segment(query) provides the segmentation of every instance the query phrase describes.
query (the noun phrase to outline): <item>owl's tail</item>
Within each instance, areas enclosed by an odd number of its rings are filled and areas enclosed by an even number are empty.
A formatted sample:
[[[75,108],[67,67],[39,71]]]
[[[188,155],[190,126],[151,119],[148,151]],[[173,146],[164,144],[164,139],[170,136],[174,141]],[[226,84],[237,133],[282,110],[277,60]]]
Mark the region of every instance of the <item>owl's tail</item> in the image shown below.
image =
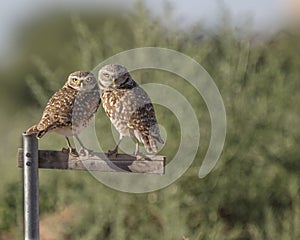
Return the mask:
[[[38,125],[35,125],[31,127],[26,131],[26,134],[30,135],[34,135],[39,139],[45,135],[47,131],[45,130],[40,130],[38,129]]]
[[[156,153],[158,150],[157,142],[162,143],[160,144],[164,144],[164,142],[160,135],[151,136],[151,135],[146,139],[144,139],[144,145],[146,149],[147,152],[150,153]]]

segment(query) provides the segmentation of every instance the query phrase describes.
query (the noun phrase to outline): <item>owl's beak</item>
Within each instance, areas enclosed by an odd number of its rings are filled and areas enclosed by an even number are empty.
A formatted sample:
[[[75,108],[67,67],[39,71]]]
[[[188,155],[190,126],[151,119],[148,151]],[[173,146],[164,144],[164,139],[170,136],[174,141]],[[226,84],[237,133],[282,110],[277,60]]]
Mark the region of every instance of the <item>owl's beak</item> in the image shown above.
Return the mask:
[[[81,80],[80,82],[80,86],[82,89],[83,85],[83,80]]]
[[[112,83],[113,81],[113,86],[116,86],[116,80],[118,79],[114,78],[113,77]]]

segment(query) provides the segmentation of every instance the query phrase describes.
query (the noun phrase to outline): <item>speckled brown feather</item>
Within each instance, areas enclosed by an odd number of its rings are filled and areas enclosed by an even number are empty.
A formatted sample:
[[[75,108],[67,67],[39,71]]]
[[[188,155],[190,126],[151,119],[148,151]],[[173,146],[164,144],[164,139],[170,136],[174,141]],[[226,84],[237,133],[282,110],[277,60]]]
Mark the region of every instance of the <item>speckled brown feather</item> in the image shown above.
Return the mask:
[[[72,130],[72,111],[75,99],[78,94],[78,91],[74,89],[67,86],[60,89],[51,97],[46,106],[41,119],[39,123],[32,127],[27,130],[27,134],[37,134],[37,137],[40,138],[47,132],[57,128],[67,128]]]
[[[111,89],[102,91],[101,98],[102,98],[103,106],[107,115],[121,135],[125,135],[128,129],[130,136],[135,136],[139,141],[143,143],[148,153],[149,152],[157,152],[158,149],[156,141],[157,141],[163,144],[165,142],[161,139],[153,105],[147,93],[130,78],[130,84],[126,87],[125,85],[120,89]]]
[[[70,136],[79,133],[81,129],[85,127],[96,112],[100,103],[100,95],[97,83],[94,89],[90,90],[83,91],[79,91],[71,87],[67,83],[53,95],[48,102],[46,106],[41,119],[39,123],[33,126],[26,131],[27,134],[35,134],[39,138],[40,138],[50,131],[55,131],[60,133],[66,136]],[[88,72],[75,72],[74,74],[81,77]]]

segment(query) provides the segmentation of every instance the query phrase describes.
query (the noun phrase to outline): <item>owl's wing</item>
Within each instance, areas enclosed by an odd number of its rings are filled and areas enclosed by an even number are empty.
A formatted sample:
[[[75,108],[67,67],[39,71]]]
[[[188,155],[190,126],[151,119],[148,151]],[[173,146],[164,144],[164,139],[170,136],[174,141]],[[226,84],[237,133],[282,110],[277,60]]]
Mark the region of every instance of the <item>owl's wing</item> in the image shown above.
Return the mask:
[[[157,152],[157,146],[156,141],[157,141],[163,144],[164,142],[160,135],[160,133],[156,117],[154,108],[148,95],[142,88],[138,87],[132,89],[133,92],[132,97],[134,98],[133,103],[134,110],[128,123],[128,127],[134,130],[134,134],[136,135],[137,139],[141,139],[145,146],[148,152]]]
[[[36,125],[35,129],[38,130],[37,137],[41,137],[48,131],[57,128],[66,127],[72,125],[72,111],[77,92],[76,90],[64,87],[63,87],[54,94],[49,100],[45,108],[40,122]]]

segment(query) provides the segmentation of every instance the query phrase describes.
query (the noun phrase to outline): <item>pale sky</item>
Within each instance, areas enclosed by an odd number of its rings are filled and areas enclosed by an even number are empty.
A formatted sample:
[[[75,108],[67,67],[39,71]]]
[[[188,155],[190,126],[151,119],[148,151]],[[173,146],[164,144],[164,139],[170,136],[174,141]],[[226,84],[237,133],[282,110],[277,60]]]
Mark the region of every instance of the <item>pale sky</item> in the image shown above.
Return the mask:
[[[255,29],[273,29],[279,26],[282,19],[282,7],[279,0],[192,0],[168,0],[174,7],[174,11],[175,19],[182,24],[189,24],[199,20],[204,20],[206,24],[213,25],[217,20],[220,13],[219,5],[225,5],[233,15],[233,24],[239,24],[244,22],[246,18],[252,17]],[[9,1],[3,1],[1,5],[0,24],[0,58],[9,55],[14,45],[14,41],[15,33],[21,24],[40,12],[49,11],[52,9],[74,6],[80,8],[87,6],[96,7],[100,8],[105,4],[120,6],[118,3],[122,2],[122,9],[127,8],[131,9],[136,1],[132,0],[121,1],[121,0],[61,0],[13,0]],[[164,1],[160,0],[145,0],[146,4],[154,13],[159,15],[162,11]]]

